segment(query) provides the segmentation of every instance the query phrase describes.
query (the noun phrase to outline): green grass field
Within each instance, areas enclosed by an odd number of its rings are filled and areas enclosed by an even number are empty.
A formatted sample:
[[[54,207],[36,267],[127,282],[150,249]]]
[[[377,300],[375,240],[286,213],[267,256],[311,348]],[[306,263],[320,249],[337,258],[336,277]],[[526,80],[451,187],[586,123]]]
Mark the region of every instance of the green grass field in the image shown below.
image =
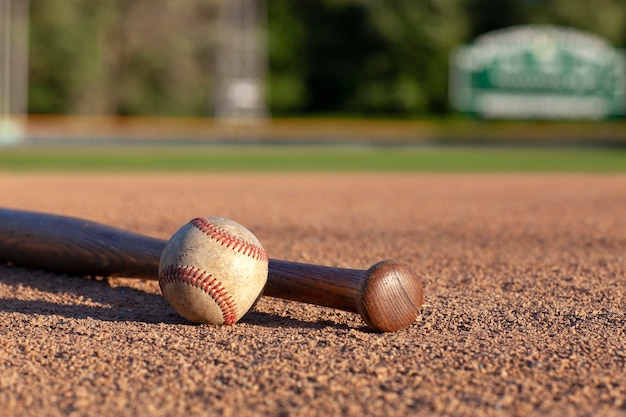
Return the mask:
[[[609,173],[626,172],[626,149],[572,148],[452,147],[290,147],[272,146],[266,147],[246,146],[234,147],[212,146],[191,146],[187,147],[83,147],[69,148],[47,147],[0,147],[0,171],[5,172],[566,172]]]

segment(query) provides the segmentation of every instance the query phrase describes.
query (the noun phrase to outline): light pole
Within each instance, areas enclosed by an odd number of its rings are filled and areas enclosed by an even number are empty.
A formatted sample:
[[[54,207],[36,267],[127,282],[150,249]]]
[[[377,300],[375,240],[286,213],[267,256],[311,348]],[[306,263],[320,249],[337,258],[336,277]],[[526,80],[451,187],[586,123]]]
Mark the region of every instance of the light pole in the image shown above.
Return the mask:
[[[259,121],[267,117],[267,108],[265,96],[265,77],[267,69],[267,36],[265,0],[221,0],[218,5],[218,22],[215,87],[215,100],[214,104],[215,116],[218,120],[238,122],[250,122]]]

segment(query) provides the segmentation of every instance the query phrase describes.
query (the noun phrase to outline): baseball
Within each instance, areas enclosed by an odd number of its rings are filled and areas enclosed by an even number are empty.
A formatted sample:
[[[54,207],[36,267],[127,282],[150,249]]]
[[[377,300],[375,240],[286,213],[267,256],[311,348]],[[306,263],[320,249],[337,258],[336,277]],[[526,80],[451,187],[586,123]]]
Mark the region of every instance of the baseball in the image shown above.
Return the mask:
[[[193,322],[217,325],[236,323],[252,306],[262,292],[268,278],[268,256],[256,237],[247,229],[236,222],[228,219],[211,217],[200,217],[192,220],[177,231],[166,244],[161,255],[159,267],[159,283],[162,293],[176,311]]]

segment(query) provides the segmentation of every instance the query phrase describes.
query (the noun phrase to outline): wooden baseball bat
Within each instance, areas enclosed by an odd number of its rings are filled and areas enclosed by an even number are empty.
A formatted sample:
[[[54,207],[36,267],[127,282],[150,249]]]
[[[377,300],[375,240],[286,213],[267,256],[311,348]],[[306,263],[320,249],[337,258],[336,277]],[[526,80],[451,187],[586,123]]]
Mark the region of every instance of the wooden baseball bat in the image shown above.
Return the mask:
[[[0,262],[79,276],[130,277],[157,280],[160,255],[167,241],[134,233],[91,221],[65,216],[8,209],[0,209]],[[423,300],[423,292],[421,280],[412,268],[406,264],[391,260],[382,261],[365,270],[339,268],[270,259],[268,279],[263,295],[330,307],[360,314],[369,327],[377,331],[392,332],[406,328],[414,322],[420,313]]]

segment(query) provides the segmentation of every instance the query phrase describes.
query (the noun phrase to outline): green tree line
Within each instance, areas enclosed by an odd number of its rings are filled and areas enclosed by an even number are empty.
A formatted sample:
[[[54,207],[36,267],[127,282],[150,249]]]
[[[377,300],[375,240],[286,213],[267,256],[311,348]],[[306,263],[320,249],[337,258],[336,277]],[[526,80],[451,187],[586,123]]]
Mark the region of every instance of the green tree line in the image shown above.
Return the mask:
[[[270,113],[279,116],[330,115],[410,118],[445,114],[450,111],[447,98],[448,60],[451,52],[457,45],[468,43],[479,34],[507,26],[532,23],[547,23],[578,28],[601,36],[617,47],[626,47],[626,0],[390,0],[267,0],[268,57],[267,96]],[[30,29],[29,112],[37,114],[87,114],[205,116],[211,114],[215,63],[217,0],[30,0]]]

